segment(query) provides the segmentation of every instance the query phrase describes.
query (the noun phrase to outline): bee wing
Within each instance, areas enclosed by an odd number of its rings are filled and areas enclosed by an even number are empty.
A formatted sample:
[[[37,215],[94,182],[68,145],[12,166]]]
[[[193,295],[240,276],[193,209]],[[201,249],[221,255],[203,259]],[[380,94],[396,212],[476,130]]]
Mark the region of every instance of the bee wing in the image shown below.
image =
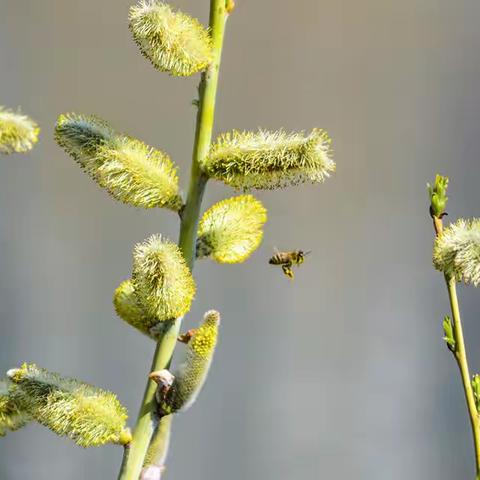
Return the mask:
[[[275,246],[273,247],[274,251],[273,255],[270,256],[268,261],[270,265],[271,264],[274,264],[274,259],[278,252],[278,250]]]
[[[273,255],[269,258],[269,264],[275,265],[277,264],[276,259],[276,258],[279,254],[280,253],[277,247],[275,246],[273,247],[274,251]]]

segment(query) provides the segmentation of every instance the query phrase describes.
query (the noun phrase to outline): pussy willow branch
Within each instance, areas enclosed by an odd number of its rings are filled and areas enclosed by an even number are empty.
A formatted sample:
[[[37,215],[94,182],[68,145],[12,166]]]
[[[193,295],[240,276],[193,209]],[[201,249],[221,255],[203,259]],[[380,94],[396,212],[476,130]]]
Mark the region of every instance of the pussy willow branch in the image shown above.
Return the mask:
[[[233,6],[233,2],[229,0],[210,0],[210,27],[213,43],[214,58],[207,71],[202,74],[199,90],[199,107],[198,111],[189,190],[186,202],[181,214],[181,220],[179,244],[188,265],[192,270],[195,260],[196,235],[200,214],[200,210],[207,179],[201,172],[199,163],[207,154],[211,143],[214,120],[215,104],[216,95],[226,19]],[[118,480],[138,480],[140,475],[148,447],[154,431],[156,422],[155,382],[148,380],[137,422],[133,432],[133,438],[131,443],[125,450],[124,458]],[[151,371],[164,369],[169,366],[177,340],[182,319],[177,319],[166,331],[156,348],[152,364]],[[161,420],[163,427],[156,430],[159,435],[169,435],[169,427],[172,419],[164,416]],[[155,444],[163,444],[157,438]],[[169,442],[163,442],[166,449]]]
[[[461,375],[463,387],[469,415],[474,443],[476,466],[476,479],[480,480],[480,421],[471,381],[464,338],[456,287],[456,281],[454,276],[445,274],[445,279],[449,296],[453,322],[453,326],[455,338],[455,349],[453,353],[459,368]],[[443,229],[443,223],[441,219],[434,216],[433,219],[435,232],[437,236],[442,234]]]

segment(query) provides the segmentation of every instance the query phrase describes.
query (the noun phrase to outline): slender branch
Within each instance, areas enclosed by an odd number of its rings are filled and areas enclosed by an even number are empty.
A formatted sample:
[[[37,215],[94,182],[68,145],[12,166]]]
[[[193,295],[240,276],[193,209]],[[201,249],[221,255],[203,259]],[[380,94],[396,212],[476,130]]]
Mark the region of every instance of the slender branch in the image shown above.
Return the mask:
[[[186,205],[182,213],[182,219],[180,232],[179,245],[190,268],[193,269],[195,258],[196,237],[200,215],[201,203],[207,179],[201,173],[199,165],[202,159],[207,155],[211,142],[214,122],[215,104],[224,35],[225,24],[229,14],[233,9],[232,2],[221,0],[211,0],[210,7],[210,28],[212,33],[214,52],[214,59],[208,70],[203,74],[199,88],[199,109],[197,115],[196,129],[192,163],[190,186]],[[147,463],[150,468],[155,467],[163,470],[169,443],[172,416],[168,415],[161,418],[155,430],[148,453]]]
[[[211,143],[214,120],[215,103],[225,24],[228,14],[226,7],[226,0],[210,0],[210,26],[213,43],[214,58],[209,68],[202,76],[199,89],[200,96],[192,163],[190,183],[186,204],[182,212],[179,245],[190,268],[193,269],[195,258],[196,235],[199,221],[201,204],[207,179],[201,172],[199,162],[207,155]],[[161,450],[152,455],[156,459],[162,458],[162,463],[167,452],[171,420],[169,416],[161,418],[159,425],[156,413],[155,393],[156,384],[150,379],[147,384],[131,445],[124,451],[126,452],[118,480],[138,480],[152,435],[156,432],[152,444]],[[160,370],[168,367],[174,350],[182,319],[177,319],[167,330],[157,345],[150,371]],[[162,464],[157,468],[163,468]]]
[[[213,43],[214,58],[208,70],[202,74],[202,78],[199,87],[199,107],[197,115],[195,138],[191,171],[190,185],[186,204],[182,214],[182,219],[180,231],[179,245],[190,268],[192,268],[195,260],[195,248],[196,236],[200,214],[200,208],[207,178],[201,174],[200,165],[202,159],[206,157],[211,143],[214,122],[215,104],[225,25],[228,15],[226,8],[225,0],[210,0],[210,26]]]
[[[446,278],[449,295],[452,314],[456,348],[454,354],[461,374],[463,386],[469,414],[474,442],[476,463],[476,470],[477,478],[480,478],[480,428],[479,417],[472,387],[463,333],[456,287],[456,281],[454,277]]]
[[[449,296],[452,315],[455,343],[455,349],[453,353],[460,371],[473,436],[476,462],[476,479],[480,480],[480,421],[475,398],[472,386],[463,332],[456,286],[456,280],[454,276],[444,275]],[[437,236],[441,234],[443,230],[443,224],[441,219],[433,216],[435,232]]]

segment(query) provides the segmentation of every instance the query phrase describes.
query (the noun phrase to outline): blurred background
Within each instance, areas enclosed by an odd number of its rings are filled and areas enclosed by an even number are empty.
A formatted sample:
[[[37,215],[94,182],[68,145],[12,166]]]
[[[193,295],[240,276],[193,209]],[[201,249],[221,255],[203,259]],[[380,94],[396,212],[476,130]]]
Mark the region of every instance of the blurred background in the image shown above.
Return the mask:
[[[195,407],[175,420],[168,479],[345,479],[473,479],[473,451],[462,389],[455,363],[442,341],[441,321],[449,307],[442,277],[431,266],[432,227],[428,214],[425,184],[438,172],[451,176],[449,218],[479,215],[480,95],[480,4],[474,0],[381,1],[297,0],[293,2],[238,0],[236,10],[229,21],[221,75],[215,130],[267,128],[294,130],[324,127],[333,137],[338,171],[325,184],[257,194],[270,210],[263,244],[250,260],[239,266],[221,266],[205,260],[194,268],[199,292],[184,328],[194,327],[205,310],[215,308],[223,313],[222,337],[209,380]],[[158,232],[177,239],[177,216],[167,211],[146,211],[119,204],[98,188],[54,142],[51,134],[57,117],[61,112],[96,113],[117,128],[165,150],[179,164],[183,189],[187,187],[195,111],[191,104],[199,77],[180,79],[156,72],[137,50],[126,25],[130,0],[1,0],[0,5],[0,103],[14,108],[18,105],[41,124],[41,140],[31,154],[0,158],[0,367],[3,371],[27,361],[115,391],[135,421],[155,345],[115,317],[111,301],[114,288],[131,273],[131,252],[134,244]],[[85,450],[33,424],[0,440],[0,479],[116,479],[123,451],[116,446]],[[480,295],[473,287],[460,290],[472,370],[480,369]],[[267,261],[275,246],[281,249],[313,250],[292,283]],[[175,5],[207,22],[208,0],[177,0]],[[218,183],[210,182],[203,207],[234,193]]]

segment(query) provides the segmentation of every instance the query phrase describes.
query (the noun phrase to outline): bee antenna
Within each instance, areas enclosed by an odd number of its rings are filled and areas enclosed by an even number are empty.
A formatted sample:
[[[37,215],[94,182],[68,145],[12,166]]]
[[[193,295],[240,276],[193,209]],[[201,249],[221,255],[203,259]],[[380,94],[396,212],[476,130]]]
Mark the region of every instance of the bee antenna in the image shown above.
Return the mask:
[[[312,253],[312,251],[310,250],[305,252],[304,251],[304,256],[306,256]]]

